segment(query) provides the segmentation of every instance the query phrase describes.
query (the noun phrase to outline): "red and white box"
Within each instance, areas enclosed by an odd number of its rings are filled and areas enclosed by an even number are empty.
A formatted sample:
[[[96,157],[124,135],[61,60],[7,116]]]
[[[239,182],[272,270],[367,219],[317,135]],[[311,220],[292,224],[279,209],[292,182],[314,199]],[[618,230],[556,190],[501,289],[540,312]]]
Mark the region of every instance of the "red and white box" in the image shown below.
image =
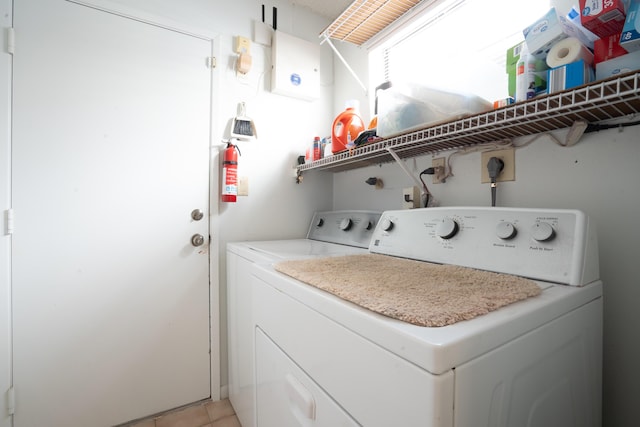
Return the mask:
[[[626,9],[630,0],[580,0],[579,4],[581,12],[581,25],[586,28],[601,38],[604,38],[614,34],[618,34],[622,32],[626,16]]]
[[[620,34],[614,34],[594,41],[594,64],[597,64],[629,53],[620,44]]]

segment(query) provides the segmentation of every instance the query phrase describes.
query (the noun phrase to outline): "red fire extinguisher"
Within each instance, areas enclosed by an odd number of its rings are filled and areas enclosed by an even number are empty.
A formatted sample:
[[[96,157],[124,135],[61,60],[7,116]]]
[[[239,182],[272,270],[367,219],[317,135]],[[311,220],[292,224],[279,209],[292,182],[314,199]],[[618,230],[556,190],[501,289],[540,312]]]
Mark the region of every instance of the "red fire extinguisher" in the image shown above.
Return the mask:
[[[239,148],[230,142],[227,142],[227,146],[224,152],[223,160],[222,181],[222,202],[236,202],[237,196],[237,174],[238,154],[240,154]]]

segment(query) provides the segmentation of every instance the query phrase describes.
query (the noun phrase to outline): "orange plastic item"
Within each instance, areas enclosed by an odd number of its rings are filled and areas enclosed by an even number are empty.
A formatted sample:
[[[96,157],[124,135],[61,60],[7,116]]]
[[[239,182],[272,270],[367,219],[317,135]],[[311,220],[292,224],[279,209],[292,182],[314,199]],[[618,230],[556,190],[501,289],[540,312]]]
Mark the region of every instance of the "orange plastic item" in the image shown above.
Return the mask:
[[[333,122],[332,131],[331,147],[334,154],[352,147],[350,146],[351,142],[355,140],[361,132],[365,129],[363,120],[358,115],[353,108],[347,108],[346,110],[339,114]]]
[[[377,115],[373,117],[370,122],[367,129],[372,129],[377,128]]]

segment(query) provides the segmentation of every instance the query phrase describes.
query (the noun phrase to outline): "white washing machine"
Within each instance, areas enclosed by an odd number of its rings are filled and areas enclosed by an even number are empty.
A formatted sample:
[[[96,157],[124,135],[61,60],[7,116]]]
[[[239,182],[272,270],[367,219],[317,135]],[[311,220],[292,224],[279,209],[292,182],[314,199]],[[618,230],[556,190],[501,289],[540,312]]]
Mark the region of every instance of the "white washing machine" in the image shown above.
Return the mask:
[[[381,315],[276,271],[271,264],[255,264],[252,269],[253,321],[255,325],[256,395],[257,427],[319,426],[414,427],[592,427],[601,426],[602,296],[595,229],[587,217],[579,211],[464,207],[384,212],[371,240],[370,251],[382,255],[455,265],[531,278],[541,293],[474,318],[441,327],[418,326]],[[388,280],[403,280],[401,274]]]
[[[362,253],[367,253],[371,237],[381,213],[372,211],[351,210],[339,211],[316,212],[312,218],[306,238],[286,240],[235,242],[227,245],[227,294],[229,393],[230,400],[243,427],[256,427],[255,411],[254,327],[252,305],[255,298],[252,294],[250,281],[251,265],[255,263],[263,263],[270,265],[277,261],[285,259],[307,259],[317,257]]]

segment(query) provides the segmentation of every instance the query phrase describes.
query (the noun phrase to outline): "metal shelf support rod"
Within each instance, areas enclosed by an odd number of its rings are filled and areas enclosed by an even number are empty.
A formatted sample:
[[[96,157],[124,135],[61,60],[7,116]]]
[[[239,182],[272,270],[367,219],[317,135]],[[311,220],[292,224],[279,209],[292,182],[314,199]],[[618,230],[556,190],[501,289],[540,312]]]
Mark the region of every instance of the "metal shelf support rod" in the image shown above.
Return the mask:
[[[396,161],[398,165],[402,168],[406,175],[410,177],[418,188],[420,188],[421,194],[423,198],[428,194],[428,190],[426,188],[415,175],[411,173],[402,159],[394,152],[392,148],[388,147],[386,149],[390,154]]]
[[[323,42],[327,42],[336,55],[344,65],[364,91],[367,95],[367,89],[363,82],[361,81],[355,72],[347,62],[346,60],[340,53],[328,37],[325,34]]]

